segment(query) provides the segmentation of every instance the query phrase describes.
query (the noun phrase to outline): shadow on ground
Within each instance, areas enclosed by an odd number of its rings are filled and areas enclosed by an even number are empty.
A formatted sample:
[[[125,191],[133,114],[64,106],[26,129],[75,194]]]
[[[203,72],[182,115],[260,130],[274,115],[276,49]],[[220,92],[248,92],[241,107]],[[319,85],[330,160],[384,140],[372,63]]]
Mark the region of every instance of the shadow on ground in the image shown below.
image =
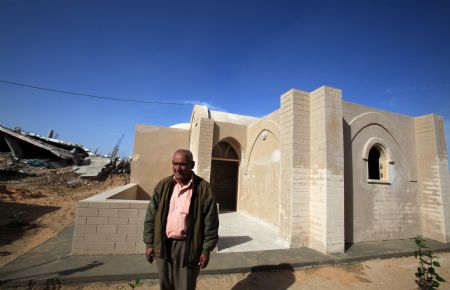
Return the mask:
[[[103,262],[93,261],[88,265],[66,270],[38,274],[26,276],[23,276],[17,279],[24,280],[28,280],[28,289],[61,289],[61,283],[59,278],[71,275],[75,273],[86,271],[95,268],[104,264]],[[0,281],[0,286],[6,285],[15,279],[9,279],[7,280]]]
[[[224,237],[220,237],[218,243],[218,249],[219,251],[225,249],[230,248],[234,246],[248,242],[254,240],[249,236],[226,236]]]
[[[20,172],[12,170],[0,170],[0,181],[4,181],[19,180],[30,177],[33,177],[37,175],[23,172]]]
[[[235,290],[260,289],[262,290],[266,289],[277,290],[284,290],[288,288],[295,283],[294,269],[292,265],[285,263],[275,265],[264,265],[252,267],[251,273],[243,280],[239,282],[230,289]]]
[[[24,203],[0,201],[0,206],[0,246],[8,245],[16,240],[21,238],[24,233],[37,227],[34,221],[44,215],[59,209],[61,207],[47,206],[43,206]],[[0,252],[0,256],[5,256],[9,254],[6,252]]]

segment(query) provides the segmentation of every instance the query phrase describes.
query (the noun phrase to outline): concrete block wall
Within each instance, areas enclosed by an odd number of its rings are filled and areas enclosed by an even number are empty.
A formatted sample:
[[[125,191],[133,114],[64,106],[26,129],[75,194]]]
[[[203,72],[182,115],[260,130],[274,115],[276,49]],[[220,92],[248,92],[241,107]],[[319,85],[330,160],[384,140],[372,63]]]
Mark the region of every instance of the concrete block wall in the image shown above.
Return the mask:
[[[436,115],[432,114],[415,118],[416,150],[417,154],[418,174],[421,215],[421,228],[423,236],[443,242],[450,242],[450,182],[447,152],[445,144],[443,119]]]
[[[309,225],[309,138],[310,131],[309,126],[309,93],[298,90],[292,89],[281,96],[280,113],[280,172],[281,184],[280,188],[279,231],[282,238],[289,241],[291,247],[300,247],[308,245]]]
[[[279,228],[281,237],[289,241],[291,247],[298,247],[307,246],[325,253],[344,252],[344,165],[342,109],[341,91],[330,87],[322,87],[310,93],[297,90],[290,90],[281,96],[280,117],[280,173],[281,179]]]
[[[145,253],[145,245],[143,242],[143,227],[148,201],[114,201],[110,200],[106,201],[91,202],[85,200],[78,202],[77,216],[72,246],[72,255],[99,255],[122,254],[141,254]]]
[[[310,154],[310,189],[311,193],[310,204],[310,212],[311,210],[310,221],[311,225],[310,227],[309,246],[317,250],[324,252],[326,251],[326,229],[327,223],[326,198],[326,180],[327,176],[326,159],[326,154],[327,146],[326,141],[325,106],[325,99],[324,92],[318,90],[312,93],[312,97],[310,101],[310,110],[311,108],[310,123],[311,128],[310,145],[311,149]]]
[[[335,253],[344,252],[344,163],[343,140],[342,108],[341,91],[337,89],[324,86],[310,93],[310,174],[309,178],[310,186],[310,220],[309,247],[325,253]]]

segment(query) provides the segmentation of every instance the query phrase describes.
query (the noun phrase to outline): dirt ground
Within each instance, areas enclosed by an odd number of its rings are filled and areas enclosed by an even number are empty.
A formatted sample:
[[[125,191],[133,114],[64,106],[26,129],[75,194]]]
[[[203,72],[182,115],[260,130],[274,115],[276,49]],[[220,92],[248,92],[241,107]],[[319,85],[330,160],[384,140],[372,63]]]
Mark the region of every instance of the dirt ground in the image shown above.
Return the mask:
[[[373,260],[357,264],[303,269],[278,272],[262,272],[207,276],[199,276],[197,290],[245,290],[252,289],[261,290],[308,289],[312,290],[331,289],[335,290],[354,289],[389,289],[417,289],[414,276],[417,266],[417,260],[413,257],[379,260]],[[133,289],[128,283],[133,283],[137,281],[123,281],[121,282],[105,282],[80,285],[60,285],[62,289],[77,290],[124,289]],[[450,281],[450,253],[440,253],[438,261],[442,264],[437,271],[444,279]],[[143,280],[137,289],[145,289],[156,290],[160,288],[155,280]],[[450,283],[445,281],[438,289],[450,289]]]
[[[67,226],[74,224],[76,216],[76,203],[80,200],[117,186],[123,185],[129,182],[129,175],[113,175],[102,181],[81,179],[73,170],[71,166],[59,169],[50,169],[39,167],[35,167],[14,160],[10,153],[0,153],[0,267],[34,248],[63,230]]]

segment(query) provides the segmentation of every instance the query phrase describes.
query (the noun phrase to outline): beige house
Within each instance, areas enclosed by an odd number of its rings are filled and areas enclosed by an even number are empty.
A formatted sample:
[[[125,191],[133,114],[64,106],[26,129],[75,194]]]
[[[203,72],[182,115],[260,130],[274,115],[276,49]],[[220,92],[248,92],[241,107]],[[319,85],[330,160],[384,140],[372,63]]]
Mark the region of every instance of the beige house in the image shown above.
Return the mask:
[[[209,110],[206,106],[194,106],[190,124],[186,126],[162,127],[138,125],[136,131],[131,183],[136,185],[134,196],[151,195],[155,183],[171,172],[171,158],[175,149],[188,148],[193,152],[196,163],[195,173],[212,183],[221,211],[243,211],[278,228],[280,237],[288,241],[291,247],[309,247],[325,253],[343,253],[345,243],[411,238],[419,234],[443,242],[450,242],[450,181],[442,118],[433,114],[416,117],[401,115],[343,101],[341,90],[324,86],[310,92],[293,89],[281,95],[279,108],[265,117],[257,118]]]

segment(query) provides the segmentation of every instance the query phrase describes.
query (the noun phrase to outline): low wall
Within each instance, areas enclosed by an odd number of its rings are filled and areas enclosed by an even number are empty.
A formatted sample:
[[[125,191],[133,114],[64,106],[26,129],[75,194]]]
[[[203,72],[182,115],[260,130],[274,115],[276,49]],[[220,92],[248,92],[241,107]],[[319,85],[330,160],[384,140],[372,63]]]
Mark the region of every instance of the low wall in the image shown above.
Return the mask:
[[[72,246],[72,255],[100,255],[123,254],[145,254],[145,245],[143,242],[143,227],[146,211],[149,201],[149,196],[143,195],[137,184],[129,184],[96,195],[78,202],[77,216],[75,224],[75,231]]]

